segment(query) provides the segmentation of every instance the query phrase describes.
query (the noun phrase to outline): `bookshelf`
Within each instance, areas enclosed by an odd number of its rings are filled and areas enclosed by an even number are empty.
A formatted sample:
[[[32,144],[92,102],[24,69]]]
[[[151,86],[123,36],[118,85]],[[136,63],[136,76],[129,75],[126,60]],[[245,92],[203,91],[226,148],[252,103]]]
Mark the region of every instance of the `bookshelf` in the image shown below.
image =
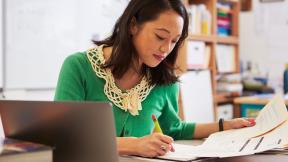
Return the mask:
[[[210,48],[209,66],[206,69],[210,70],[211,76],[211,81],[214,105],[214,119],[217,120],[217,107],[222,104],[228,103],[233,104],[233,98],[239,96],[239,94],[222,92],[217,91],[218,82],[217,81],[217,76],[224,74],[239,74],[240,72],[239,44],[239,16],[241,8],[241,2],[236,0],[182,0],[187,7],[187,9],[189,16],[193,15],[193,9],[190,5],[196,6],[205,5],[205,8],[209,11],[210,15],[210,34],[195,33],[194,29],[189,28],[189,35],[184,44],[180,50],[179,56],[177,61],[178,73],[180,75],[190,70],[203,70],[201,69],[189,69],[187,64],[187,56],[189,53],[187,48],[187,44],[191,41],[201,41],[205,43],[206,47]],[[217,56],[216,52],[219,44],[226,46],[233,47],[234,51],[233,58],[234,66],[233,70],[227,72],[223,72],[219,71],[219,65],[217,63]],[[222,18],[229,21],[228,29],[224,35],[219,32],[220,28],[224,27],[220,25],[226,21],[220,22]],[[223,9],[221,5],[228,8],[226,11],[226,18],[221,17]],[[179,104],[180,108],[180,116],[183,120],[183,114],[181,114],[181,106],[183,105],[181,99]],[[194,22],[193,18],[191,22]],[[188,12],[192,12],[191,14]]]

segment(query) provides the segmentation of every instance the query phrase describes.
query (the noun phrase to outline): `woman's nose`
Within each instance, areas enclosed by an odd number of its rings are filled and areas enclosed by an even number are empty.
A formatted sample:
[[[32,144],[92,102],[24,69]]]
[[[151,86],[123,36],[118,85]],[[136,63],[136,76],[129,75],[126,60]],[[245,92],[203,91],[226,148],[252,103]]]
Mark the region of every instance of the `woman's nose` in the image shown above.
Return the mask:
[[[170,43],[166,43],[164,44],[160,47],[160,51],[164,53],[169,53],[170,49],[171,51],[171,47]]]

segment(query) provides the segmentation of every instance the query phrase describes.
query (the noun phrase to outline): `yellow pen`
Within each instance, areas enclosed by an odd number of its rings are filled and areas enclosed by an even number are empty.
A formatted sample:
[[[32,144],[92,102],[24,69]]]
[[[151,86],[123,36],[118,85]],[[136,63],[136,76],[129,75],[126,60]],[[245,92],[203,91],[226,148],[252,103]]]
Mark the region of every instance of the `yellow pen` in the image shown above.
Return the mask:
[[[163,134],[162,130],[156,117],[153,113],[152,115],[152,119],[154,123],[155,127],[154,126],[154,131],[155,133],[159,133]],[[175,150],[172,144],[170,144],[170,151],[174,152]],[[165,146],[161,146],[162,151],[163,150],[166,150]]]
[[[154,132],[163,134],[162,130],[156,117],[153,113],[152,115],[152,119],[154,123],[155,127],[154,128]]]

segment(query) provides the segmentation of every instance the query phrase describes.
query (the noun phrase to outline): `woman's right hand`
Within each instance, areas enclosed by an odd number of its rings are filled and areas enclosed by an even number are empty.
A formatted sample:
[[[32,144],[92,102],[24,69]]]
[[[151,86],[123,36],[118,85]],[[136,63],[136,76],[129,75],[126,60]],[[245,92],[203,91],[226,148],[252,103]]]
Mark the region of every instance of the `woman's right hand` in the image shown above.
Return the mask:
[[[173,152],[175,151],[172,145],[173,141],[173,138],[170,137],[162,134],[160,133],[154,133],[150,135],[149,135],[139,138],[135,141],[136,143],[135,147],[138,148],[135,150],[137,155],[145,157],[153,157],[165,155],[168,151],[172,151]]]

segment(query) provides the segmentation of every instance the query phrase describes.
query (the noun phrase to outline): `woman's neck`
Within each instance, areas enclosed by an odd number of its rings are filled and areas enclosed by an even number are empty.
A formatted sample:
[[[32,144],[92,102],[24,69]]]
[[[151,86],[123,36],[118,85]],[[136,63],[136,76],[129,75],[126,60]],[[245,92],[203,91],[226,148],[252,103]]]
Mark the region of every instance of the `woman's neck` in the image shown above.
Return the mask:
[[[143,76],[141,74],[141,66],[143,65],[138,65],[141,63],[137,62],[134,62],[124,74],[121,78],[116,78],[114,79],[116,84],[119,88],[123,90],[127,90],[132,88],[139,84]],[[104,50],[103,51],[104,59],[107,60],[111,57],[113,47],[106,47],[102,49]]]

